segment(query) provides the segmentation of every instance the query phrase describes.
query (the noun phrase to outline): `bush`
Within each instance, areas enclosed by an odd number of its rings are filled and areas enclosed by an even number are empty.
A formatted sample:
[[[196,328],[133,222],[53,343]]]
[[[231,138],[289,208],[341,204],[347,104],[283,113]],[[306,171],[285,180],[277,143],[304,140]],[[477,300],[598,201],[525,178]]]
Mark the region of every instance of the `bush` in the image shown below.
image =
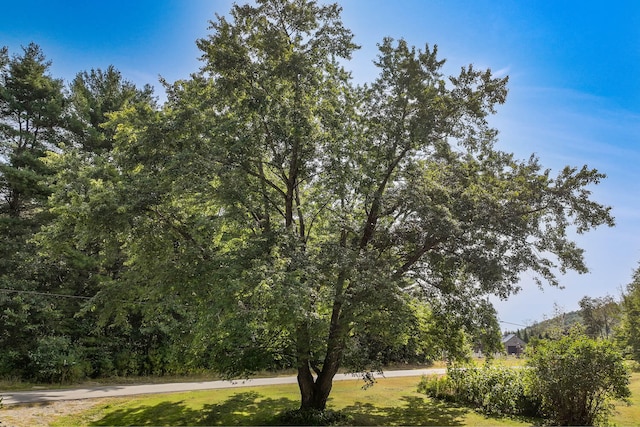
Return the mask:
[[[51,383],[56,382],[62,383],[67,382],[76,381],[84,377],[84,368],[77,348],[70,342],[69,338],[60,336],[46,336],[38,340],[35,350],[29,352],[29,371],[31,376],[34,381]]]
[[[469,367],[465,368],[449,368],[446,376],[438,378],[428,378],[424,377],[419,386],[419,391],[424,393],[431,397],[452,401],[473,407],[486,414],[499,415],[522,415],[533,416],[537,415],[538,403],[535,398],[528,394],[528,376],[525,370],[501,367],[486,366],[482,368]]]
[[[457,401],[457,389],[450,377],[445,375],[446,376],[423,376],[418,386],[418,392],[423,393],[430,397],[450,401]]]
[[[19,351],[9,348],[2,348],[0,351],[0,377],[13,379],[18,378],[24,378],[26,369],[29,363],[29,359],[27,355]]]
[[[577,332],[572,333],[556,341],[542,341],[535,347],[528,363],[532,376],[531,393],[540,396],[542,413],[551,423],[559,425],[594,425],[606,422],[613,408],[612,399],[625,399],[630,396],[629,383],[629,374],[624,365],[622,356],[610,341],[591,339]]]

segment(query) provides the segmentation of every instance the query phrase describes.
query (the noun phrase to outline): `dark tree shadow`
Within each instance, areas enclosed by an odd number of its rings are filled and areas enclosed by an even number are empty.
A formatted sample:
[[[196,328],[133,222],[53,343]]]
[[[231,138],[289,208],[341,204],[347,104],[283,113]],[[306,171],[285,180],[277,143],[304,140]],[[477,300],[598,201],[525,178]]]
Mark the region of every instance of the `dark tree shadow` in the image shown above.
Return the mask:
[[[398,407],[390,407],[376,406],[370,403],[364,403],[358,402],[354,405],[344,408],[344,412],[353,417],[354,425],[378,425],[433,426],[459,426],[466,425],[465,415],[475,411],[472,408],[441,400],[412,396],[404,396],[400,399],[406,403]],[[490,417],[484,416],[493,419],[501,419],[527,423],[532,426],[541,425],[543,420],[532,417],[520,416]]]
[[[123,409],[119,409],[109,413],[99,420],[94,421],[89,425],[102,426],[132,426],[137,425],[141,426],[150,425],[197,425],[197,420],[202,417],[202,413],[186,407],[183,401],[179,402],[162,402],[156,405],[145,405],[133,408]]]
[[[238,393],[227,400],[219,404],[206,405],[203,409],[203,416],[202,420],[205,425],[269,425],[274,423],[277,415],[284,411],[297,408],[300,402],[285,398],[276,399],[268,398],[261,398],[260,394],[256,392],[248,392],[246,393]]]
[[[263,398],[258,392],[243,392],[235,394],[225,401],[218,404],[205,405],[201,410],[195,410],[187,407],[184,401],[176,402],[164,402],[150,406],[146,405],[133,408],[122,409],[111,412],[99,420],[92,422],[91,425],[102,426],[155,426],[240,425],[266,425],[274,423],[275,415],[283,411],[296,408],[299,404],[295,401],[285,398],[277,399]]]
[[[255,391],[236,393],[221,403],[206,405],[197,411],[186,406],[185,401],[175,402],[164,402],[154,405],[146,405],[113,411],[91,424],[98,426],[164,426],[267,425],[278,424],[278,415],[288,410],[297,409],[300,402],[285,398],[275,399],[267,398]],[[369,403],[358,402],[339,411],[349,416],[354,425],[374,425],[378,426],[391,425],[422,426],[464,426],[464,416],[473,410],[448,402],[413,396],[402,396],[403,404],[397,407],[376,405]],[[519,421],[531,421],[523,419]]]
[[[392,407],[376,406],[370,403],[357,402],[353,405],[344,408],[343,412],[353,417],[355,425],[395,425],[418,426],[464,426],[462,417],[470,411],[469,409],[438,401],[412,396],[405,396],[401,398],[406,404],[399,407]]]

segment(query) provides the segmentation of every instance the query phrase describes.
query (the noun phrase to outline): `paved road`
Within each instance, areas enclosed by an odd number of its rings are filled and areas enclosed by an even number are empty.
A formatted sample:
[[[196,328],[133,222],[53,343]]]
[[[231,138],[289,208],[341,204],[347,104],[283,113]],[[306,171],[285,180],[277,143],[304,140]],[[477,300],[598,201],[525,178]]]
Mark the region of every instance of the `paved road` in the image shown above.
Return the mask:
[[[60,400],[73,400],[124,396],[144,394],[167,393],[200,390],[218,389],[268,385],[297,383],[295,375],[290,377],[259,378],[242,381],[215,381],[160,384],[133,385],[90,387],[77,389],[55,390],[44,390],[20,392],[0,392],[2,399],[2,404],[7,405],[48,402]],[[386,371],[383,377],[399,377],[444,374],[447,370],[443,368],[435,368],[433,369]],[[349,374],[337,374],[333,380],[347,380],[357,378]]]

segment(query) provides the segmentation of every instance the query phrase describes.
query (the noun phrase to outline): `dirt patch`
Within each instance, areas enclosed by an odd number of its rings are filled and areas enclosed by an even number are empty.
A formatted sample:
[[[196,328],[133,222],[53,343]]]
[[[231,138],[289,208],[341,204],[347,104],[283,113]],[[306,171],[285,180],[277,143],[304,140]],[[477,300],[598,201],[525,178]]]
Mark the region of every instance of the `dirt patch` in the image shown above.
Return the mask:
[[[73,414],[87,410],[107,399],[86,399],[84,400],[73,400],[21,405],[4,405],[0,410],[0,427],[25,427],[48,426],[57,418],[61,416]]]

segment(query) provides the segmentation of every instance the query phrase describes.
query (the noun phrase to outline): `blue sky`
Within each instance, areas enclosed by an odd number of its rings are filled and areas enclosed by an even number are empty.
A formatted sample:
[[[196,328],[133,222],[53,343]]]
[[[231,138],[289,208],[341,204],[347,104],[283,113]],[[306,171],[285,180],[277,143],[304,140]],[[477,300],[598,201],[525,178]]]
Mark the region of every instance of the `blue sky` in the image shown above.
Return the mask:
[[[581,296],[619,295],[620,289],[628,283],[640,259],[640,43],[640,2],[633,0],[609,2],[596,1],[438,0],[341,0],[344,21],[362,47],[347,66],[358,83],[375,78],[376,44],[385,36],[404,39],[417,46],[438,44],[440,55],[448,60],[445,70],[452,75],[469,63],[510,77],[508,101],[491,121],[500,131],[499,147],[525,158],[536,152],[544,165],[556,171],[565,165],[596,167],[609,177],[593,190],[596,200],[612,206],[618,226],[575,237],[586,250],[586,259],[591,271],[588,275],[569,274],[561,278],[564,289],[538,288],[525,276],[522,281],[523,291],[505,301],[495,301],[501,320],[524,325],[554,313],[554,303],[568,311],[576,309]],[[21,46],[33,41],[41,45],[52,63],[51,75],[70,81],[78,71],[115,65],[126,78],[139,85],[149,83],[159,89],[157,82],[159,74],[169,81],[187,77],[199,67],[196,39],[207,35],[208,20],[229,12],[231,0],[114,0],[107,2],[88,0],[25,0],[3,4],[0,22],[0,45],[8,45],[11,53],[18,53]],[[504,323],[506,329],[518,327]]]

